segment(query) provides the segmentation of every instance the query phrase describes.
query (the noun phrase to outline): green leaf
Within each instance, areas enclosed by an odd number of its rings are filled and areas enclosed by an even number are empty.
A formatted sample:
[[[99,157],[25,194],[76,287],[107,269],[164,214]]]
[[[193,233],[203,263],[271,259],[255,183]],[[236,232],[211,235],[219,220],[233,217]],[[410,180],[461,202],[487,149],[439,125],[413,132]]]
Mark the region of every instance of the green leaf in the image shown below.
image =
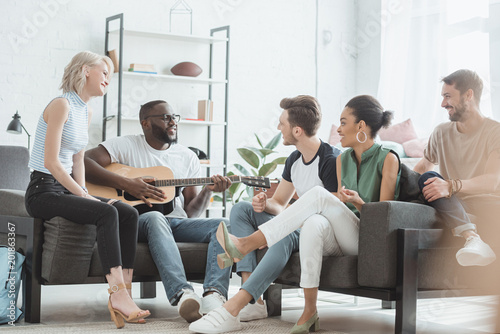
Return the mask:
[[[222,202],[223,198],[222,197],[218,195],[214,195],[213,198],[214,202]]]
[[[260,163],[260,162],[259,158],[256,153],[255,153],[251,150],[247,148],[238,148],[237,150],[241,157],[254,168],[258,168]]]
[[[263,165],[259,170],[259,176],[267,176],[275,170],[277,166],[277,164],[273,162]]]
[[[259,150],[263,156],[264,157],[265,157],[270,154],[272,153],[276,153],[278,152],[271,150],[273,149],[262,148],[264,149],[261,149]]]
[[[273,149],[280,143],[281,139],[281,132],[279,132],[265,147],[265,148],[272,149]]]
[[[228,190],[231,195],[232,198],[237,191],[241,185],[241,183],[233,183],[229,188]]]
[[[259,149],[252,147],[245,147],[248,149],[255,153],[255,154],[261,158],[264,158],[264,156],[262,152],[260,151],[263,149]]]
[[[257,135],[257,134],[254,133],[255,137],[256,137],[257,141],[261,148],[264,148],[263,144],[262,144],[260,139]]]
[[[280,157],[275,159],[271,162],[274,163],[275,163],[279,165],[280,164],[285,164],[287,157]]]
[[[246,176],[249,176],[250,174],[250,173],[246,168],[239,164],[234,164],[234,167],[241,173]]]

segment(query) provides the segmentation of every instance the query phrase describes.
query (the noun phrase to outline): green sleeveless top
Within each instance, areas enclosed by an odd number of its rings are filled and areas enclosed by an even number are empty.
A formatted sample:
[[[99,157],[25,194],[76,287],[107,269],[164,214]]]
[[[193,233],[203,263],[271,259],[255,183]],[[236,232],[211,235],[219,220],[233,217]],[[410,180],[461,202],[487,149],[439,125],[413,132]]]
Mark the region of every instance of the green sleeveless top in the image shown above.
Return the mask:
[[[362,154],[361,161],[359,168],[359,173],[357,172],[358,168],[354,150],[351,148],[343,152],[341,156],[341,185],[348,189],[358,192],[365,203],[372,202],[376,202],[380,200],[380,194],[383,166],[386,156],[391,152],[395,154],[399,158],[395,152],[376,143],[373,146]],[[395,196],[394,200],[397,200],[399,196],[399,185],[401,171],[399,168],[395,192]],[[346,205],[359,217],[360,214],[353,204],[347,202]]]

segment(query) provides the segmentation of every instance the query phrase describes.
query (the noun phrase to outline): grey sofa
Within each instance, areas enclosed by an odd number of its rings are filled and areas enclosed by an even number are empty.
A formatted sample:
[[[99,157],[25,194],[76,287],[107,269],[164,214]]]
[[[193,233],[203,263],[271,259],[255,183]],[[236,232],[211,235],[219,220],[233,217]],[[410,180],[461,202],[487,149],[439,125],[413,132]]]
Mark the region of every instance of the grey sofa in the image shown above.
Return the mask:
[[[27,149],[23,147],[7,146],[0,146],[0,227],[0,244],[6,244],[6,236],[8,223],[14,224],[16,232],[16,248],[22,249],[26,257],[26,268],[23,279],[23,300],[25,307],[25,322],[40,323],[41,295],[41,287],[47,285],[98,283],[105,283],[97,251],[95,225],[79,225],[59,217],[44,221],[30,217],[24,207],[24,195],[29,179],[29,170],[28,166],[29,154]],[[154,298],[156,294],[156,281],[161,280],[159,274],[150,254],[147,244],[139,243],[137,250],[133,282],[141,282],[141,298]],[[207,244],[195,243],[178,243],[187,276],[190,281],[203,281],[206,261]]]
[[[496,287],[484,286],[478,278],[498,275],[498,261],[492,266],[481,268],[464,268],[457,265],[454,255],[464,242],[450,237],[450,233],[442,230],[433,208],[410,202],[418,198],[416,182],[418,176],[403,166],[402,187],[402,201],[365,204],[363,208],[360,229],[359,256],[325,257],[319,289],[335,292],[383,300],[383,306],[396,306],[395,333],[416,333],[416,298],[471,295],[498,294]],[[7,221],[16,224],[16,245],[25,251],[27,262],[24,280],[24,298],[27,322],[40,322],[41,287],[45,285],[89,283],[104,283],[95,243],[95,228],[91,226],[81,226],[60,218],[55,218],[46,222],[29,217],[24,208],[24,194],[29,172],[27,166],[28,153],[25,148],[0,146],[0,203],[0,245],[5,243],[1,234],[6,232]],[[279,315],[281,311],[281,292],[283,287],[297,287],[300,279],[300,263],[298,253],[294,253],[280,276],[265,294],[270,315]],[[160,279],[156,267],[151,258],[147,245],[138,243],[134,281],[141,282],[141,297],[155,297],[155,282]],[[201,280],[204,275],[206,256],[206,244],[178,243],[188,279],[194,281]],[[265,251],[260,251],[259,256],[263,255]],[[494,236],[498,231],[489,233]],[[500,256],[500,250],[495,251]]]

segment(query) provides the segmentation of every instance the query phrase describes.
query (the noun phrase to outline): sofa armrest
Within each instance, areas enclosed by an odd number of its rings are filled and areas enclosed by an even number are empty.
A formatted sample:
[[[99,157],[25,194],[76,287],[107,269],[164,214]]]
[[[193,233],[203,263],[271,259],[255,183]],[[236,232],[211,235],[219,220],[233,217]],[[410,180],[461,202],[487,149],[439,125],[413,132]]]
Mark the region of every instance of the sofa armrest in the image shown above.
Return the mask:
[[[31,216],[26,212],[24,197],[25,199],[25,191],[20,190],[6,189],[0,189],[0,203],[3,203],[0,207],[0,215],[10,216],[27,217]]]
[[[396,284],[397,250],[397,230],[401,228],[425,229],[442,228],[436,217],[436,212],[432,207],[420,204],[406,202],[390,201],[384,202],[368,203],[363,206],[361,214],[360,226],[358,268],[358,285],[365,286],[383,288],[394,288]]]

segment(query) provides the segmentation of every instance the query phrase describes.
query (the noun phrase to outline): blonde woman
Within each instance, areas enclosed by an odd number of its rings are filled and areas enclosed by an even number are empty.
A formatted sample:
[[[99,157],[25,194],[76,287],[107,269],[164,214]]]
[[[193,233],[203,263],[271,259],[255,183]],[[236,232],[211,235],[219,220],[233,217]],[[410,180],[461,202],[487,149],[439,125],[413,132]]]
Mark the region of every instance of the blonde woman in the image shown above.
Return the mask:
[[[59,216],[80,224],[96,224],[98,250],[103,269],[110,287],[109,291],[110,295],[108,306],[112,318],[118,329],[124,326],[124,320],[131,322],[144,322],[143,318],[150,315],[149,311],[143,311],[132,301],[129,291],[132,277],[137,239],[138,213],[133,207],[117,201],[90,196],[85,188],[84,151],[88,142],[88,129],[92,112],[87,104],[94,97],[102,96],[106,93],[113,67],[111,60],[107,57],[86,51],[77,54],[65,68],[61,86],[63,94],[52,100],[41,114],[36,129],[35,142],[29,164],[33,171],[26,195],[26,207],[31,216],[47,220]]]

